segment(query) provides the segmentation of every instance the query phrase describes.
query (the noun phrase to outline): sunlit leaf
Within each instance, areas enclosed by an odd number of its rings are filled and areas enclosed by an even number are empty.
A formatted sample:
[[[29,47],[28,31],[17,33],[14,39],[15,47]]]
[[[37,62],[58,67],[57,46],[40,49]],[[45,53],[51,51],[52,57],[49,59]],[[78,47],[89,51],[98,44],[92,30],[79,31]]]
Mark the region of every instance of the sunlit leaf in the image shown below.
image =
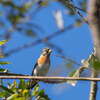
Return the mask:
[[[0,45],[2,45],[6,43],[6,40],[2,40],[1,42],[0,40]]]
[[[10,62],[0,61],[0,65],[12,64]]]
[[[8,86],[9,90],[11,86],[12,85],[8,82],[7,82]]]
[[[28,98],[29,94],[29,90],[25,89],[24,90],[22,93],[24,98]]]
[[[16,100],[17,99],[18,100],[17,96],[18,98],[18,94],[16,93],[12,95],[7,98],[7,100]]]
[[[10,89],[14,92],[18,91],[17,90],[17,87],[18,85],[15,80],[14,80],[10,87],[8,88]]]
[[[0,98],[5,97],[6,94],[5,91],[4,92],[0,92]]]
[[[41,84],[37,84],[34,88],[33,93],[32,91],[32,96],[35,96],[38,89],[40,85]]]
[[[79,68],[71,72],[68,76],[69,77],[80,77],[80,74],[83,72],[84,68],[82,67],[80,68]],[[68,80],[67,83],[71,84],[72,86],[76,86],[74,85],[78,82],[75,80]]]

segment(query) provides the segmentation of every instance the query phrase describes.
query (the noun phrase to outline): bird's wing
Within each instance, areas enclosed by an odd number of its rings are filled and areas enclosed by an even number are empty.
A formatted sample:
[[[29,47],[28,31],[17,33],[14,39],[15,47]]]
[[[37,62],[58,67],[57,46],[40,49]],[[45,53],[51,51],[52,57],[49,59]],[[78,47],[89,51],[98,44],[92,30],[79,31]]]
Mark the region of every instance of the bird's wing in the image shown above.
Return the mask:
[[[37,67],[38,63],[36,61],[36,63],[32,71],[31,77],[32,76],[34,76],[34,69]]]
[[[29,84],[27,87],[27,89],[32,89],[38,82],[34,80],[30,79]],[[38,63],[36,61],[36,63],[32,71],[31,77],[32,76],[34,76],[34,69],[37,67]]]

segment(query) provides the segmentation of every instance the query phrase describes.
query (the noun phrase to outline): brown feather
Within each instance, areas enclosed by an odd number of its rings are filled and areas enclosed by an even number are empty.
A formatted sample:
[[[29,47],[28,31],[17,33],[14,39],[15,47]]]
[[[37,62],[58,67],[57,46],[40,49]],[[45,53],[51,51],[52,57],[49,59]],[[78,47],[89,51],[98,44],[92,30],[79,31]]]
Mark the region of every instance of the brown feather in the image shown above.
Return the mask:
[[[38,65],[49,62],[50,65],[50,61],[49,56],[51,55],[48,54],[44,56],[39,58],[37,62],[38,62]]]

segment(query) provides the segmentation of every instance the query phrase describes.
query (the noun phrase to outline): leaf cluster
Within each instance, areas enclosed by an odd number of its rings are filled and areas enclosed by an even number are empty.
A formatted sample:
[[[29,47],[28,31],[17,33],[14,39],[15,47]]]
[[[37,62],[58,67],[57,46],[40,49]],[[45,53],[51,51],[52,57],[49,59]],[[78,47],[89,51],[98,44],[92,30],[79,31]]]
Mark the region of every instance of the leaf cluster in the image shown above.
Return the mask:
[[[37,98],[37,100],[50,100],[48,96],[44,94],[46,93],[45,92],[44,89],[40,90],[41,91],[38,90],[40,85],[38,83],[33,90],[33,91],[26,89],[26,88],[29,83],[30,82],[25,82],[25,80],[21,79],[18,85],[15,80],[14,80],[12,84],[11,84],[8,82],[7,81],[8,87],[3,86],[3,83],[1,79],[0,82],[0,98],[3,98],[5,100],[23,100],[27,99],[32,100],[32,98]]]

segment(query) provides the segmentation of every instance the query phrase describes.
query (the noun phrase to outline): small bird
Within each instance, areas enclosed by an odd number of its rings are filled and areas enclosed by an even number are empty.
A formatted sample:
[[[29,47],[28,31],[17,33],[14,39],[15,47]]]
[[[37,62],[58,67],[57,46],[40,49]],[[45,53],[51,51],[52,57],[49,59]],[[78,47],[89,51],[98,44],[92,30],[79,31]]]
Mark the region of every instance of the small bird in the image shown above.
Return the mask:
[[[52,50],[46,47],[42,50],[42,52],[39,58],[36,63],[32,72],[31,76],[45,76],[47,73],[49,69],[50,65],[50,55],[52,51]],[[28,84],[27,89],[31,89],[39,82],[31,79],[29,82],[29,86]]]

